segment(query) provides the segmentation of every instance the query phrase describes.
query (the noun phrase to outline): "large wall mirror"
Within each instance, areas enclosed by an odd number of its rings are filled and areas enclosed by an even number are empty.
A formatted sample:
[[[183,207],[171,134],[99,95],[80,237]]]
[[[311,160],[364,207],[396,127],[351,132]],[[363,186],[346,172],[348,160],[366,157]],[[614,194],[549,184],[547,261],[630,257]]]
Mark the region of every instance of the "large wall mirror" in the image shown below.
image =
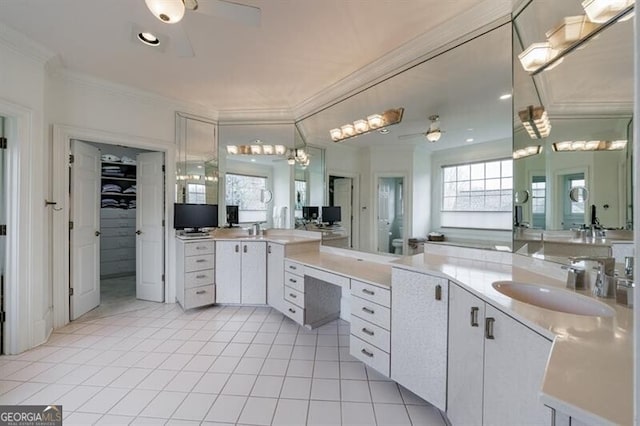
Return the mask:
[[[617,239],[631,238],[633,210],[632,166],[633,86],[633,20],[615,20],[607,27],[593,26],[602,30],[594,37],[588,40],[589,21],[580,21],[585,13],[579,1],[562,2],[535,0],[527,3],[516,15],[514,21],[514,150],[524,156],[514,161],[515,192],[529,194],[528,200],[516,204],[522,215],[516,221],[521,228],[515,233],[514,248],[518,250],[525,245],[524,254],[531,254],[540,250],[541,245],[536,243],[543,232],[550,237],[573,237],[580,234],[571,231],[588,227],[595,223]],[[541,72],[525,71],[518,56],[533,43],[546,41],[547,32],[571,38],[560,42],[574,47],[552,66]],[[528,111],[541,112],[544,107],[551,127],[549,135],[533,139],[523,125],[522,117],[529,118]],[[582,43],[574,38],[582,38],[589,41]],[[585,190],[571,191],[574,186]]]

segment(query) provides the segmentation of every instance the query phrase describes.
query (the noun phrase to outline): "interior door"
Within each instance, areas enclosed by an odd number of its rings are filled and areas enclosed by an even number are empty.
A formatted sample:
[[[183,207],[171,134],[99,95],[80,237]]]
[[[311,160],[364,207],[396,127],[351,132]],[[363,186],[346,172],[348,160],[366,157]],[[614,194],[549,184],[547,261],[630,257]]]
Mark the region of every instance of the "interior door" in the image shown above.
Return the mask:
[[[333,194],[334,200],[333,205],[341,207],[341,224],[344,229],[346,234],[348,237],[348,247],[352,247],[352,182],[351,178],[334,179],[334,190]]]
[[[164,302],[164,228],[163,224],[164,212],[164,154],[159,152],[137,154],[137,172],[136,181],[137,185],[136,208],[136,297],[139,299],[158,302]]]
[[[100,152],[98,148],[77,140],[71,140],[71,149],[73,160],[71,169],[70,190],[71,207],[70,218],[73,225],[70,231],[70,270],[70,286],[73,291],[70,297],[70,319],[76,319],[100,304],[100,237],[100,217],[99,213],[100,203]]]
[[[391,210],[390,207],[391,202],[392,184],[390,179],[379,178],[378,187],[377,204],[378,208],[377,227],[377,237],[378,235],[377,248],[377,252],[389,253],[390,249]]]
[[[6,157],[5,153],[7,149],[6,145],[7,141],[4,131],[4,117],[0,117],[0,142],[4,147],[0,147],[0,235],[0,312],[5,312],[5,305],[4,300],[5,288],[6,246],[7,205],[6,190]],[[4,322],[0,322],[0,355],[4,354],[4,330],[5,326]]]

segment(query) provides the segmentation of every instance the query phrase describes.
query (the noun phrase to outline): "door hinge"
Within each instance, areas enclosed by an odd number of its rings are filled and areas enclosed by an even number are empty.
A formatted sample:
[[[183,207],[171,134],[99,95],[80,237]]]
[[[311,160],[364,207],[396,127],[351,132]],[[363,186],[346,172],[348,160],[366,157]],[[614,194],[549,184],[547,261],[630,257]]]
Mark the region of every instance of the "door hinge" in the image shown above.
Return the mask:
[[[6,312],[4,311],[0,311],[0,323],[5,323],[6,321]]]
[[[165,282],[165,274],[162,274],[162,282]]]
[[[6,236],[7,234],[7,230],[6,225],[0,225],[0,236]]]
[[[165,227],[165,221],[163,218],[162,223],[162,227]]]
[[[69,290],[69,296],[73,296],[74,294],[74,288],[70,287]]]
[[[5,137],[0,137],[0,149],[7,149],[8,145],[7,138]]]
[[[75,156],[72,154],[70,154],[69,157],[69,163],[72,164],[73,164],[75,160]]]
[[[162,171],[165,172],[165,165],[162,165]]]
[[[72,221],[70,221],[69,224],[69,229],[72,230],[74,226],[74,222]]]

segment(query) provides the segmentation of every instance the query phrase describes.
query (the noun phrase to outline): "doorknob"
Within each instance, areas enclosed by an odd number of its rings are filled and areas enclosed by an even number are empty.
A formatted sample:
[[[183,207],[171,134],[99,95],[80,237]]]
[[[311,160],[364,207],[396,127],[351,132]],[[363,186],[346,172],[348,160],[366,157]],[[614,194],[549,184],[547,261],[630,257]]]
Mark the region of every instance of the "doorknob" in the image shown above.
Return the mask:
[[[100,236],[101,234],[101,232],[99,231],[95,231],[95,236]]]
[[[141,235],[142,233],[142,231],[141,230],[137,230],[136,233],[136,235]]]

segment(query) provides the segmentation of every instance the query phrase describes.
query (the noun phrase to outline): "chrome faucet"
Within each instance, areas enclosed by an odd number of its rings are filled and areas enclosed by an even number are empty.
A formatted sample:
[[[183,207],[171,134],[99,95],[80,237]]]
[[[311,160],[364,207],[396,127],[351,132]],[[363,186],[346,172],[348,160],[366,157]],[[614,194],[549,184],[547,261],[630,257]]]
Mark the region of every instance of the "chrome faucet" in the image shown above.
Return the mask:
[[[599,256],[575,256],[568,259],[573,263],[583,261],[593,261],[598,263],[598,271],[594,287],[592,290],[593,296],[604,298],[610,298],[615,297],[616,292],[614,275],[615,265],[615,260],[613,257]]]

